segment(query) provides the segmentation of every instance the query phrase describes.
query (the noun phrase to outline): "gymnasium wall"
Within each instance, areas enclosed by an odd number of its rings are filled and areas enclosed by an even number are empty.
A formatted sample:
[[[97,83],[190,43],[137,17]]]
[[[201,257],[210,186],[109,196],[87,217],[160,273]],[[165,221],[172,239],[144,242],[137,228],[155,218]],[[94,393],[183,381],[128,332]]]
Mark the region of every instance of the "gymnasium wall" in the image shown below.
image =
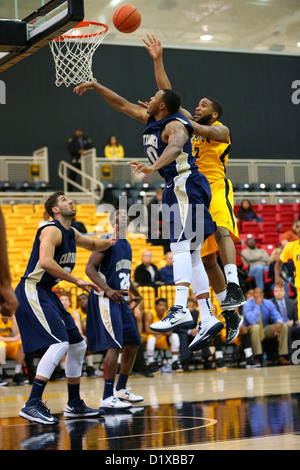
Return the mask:
[[[295,56],[211,52],[179,49],[165,49],[164,54],[165,65],[174,90],[181,96],[182,105],[193,113],[198,100],[205,96],[214,96],[223,103],[224,113],[222,120],[231,129],[233,144],[230,158],[252,158],[298,159],[300,155],[300,104],[295,104],[299,101],[300,93],[291,86],[299,78],[299,58]],[[93,90],[80,97],[73,93],[73,87],[55,87],[54,62],[49,48],[47,46],[0,74],[0,79],[6,83],[6,104],[1,104],[1,134],[0,155],[31,155],[33,150],[45,146],[49,148],[49,167],[51,184],[61,187],[57,175],[57,166],[60,159],[68,160],[67,141],[76,126],[81,125],[96,147],[98,156],[103,156],[103,149],[110,134],[117,134],[124,146],[127,158],[143,156],[141,134],[144,128],[143,124],[115,111]],[[93,68],[95,77],[105,85],[133,102],[149,99],[156,90],[152,60],[143,47],[102,45],[95,54]]]

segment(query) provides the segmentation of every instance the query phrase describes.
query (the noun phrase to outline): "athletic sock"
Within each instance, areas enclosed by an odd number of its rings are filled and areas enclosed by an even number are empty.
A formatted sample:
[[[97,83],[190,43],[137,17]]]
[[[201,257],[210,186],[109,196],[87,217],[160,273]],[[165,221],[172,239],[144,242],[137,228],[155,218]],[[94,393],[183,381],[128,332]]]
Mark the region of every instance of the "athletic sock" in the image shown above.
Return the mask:
[[[187,306],[187,300],[189,291],[189,287],[181,285],[176,285],[175,290],[176,292],[175,297],[174,306],[180,306],[184,309],[182,310],[186,310]]]
[[[207,319],[212,316],[212,314],[210,304],[210,299],[206,298],[204,299],[198,299],[198,303],[200,312],[200,320],[201,322],[206,319]]]
[[[105,380],[103,396],[103,399],[105,399],[109,397],[114,395],[113,391],[114,381],[115,380]]]
[[[28,400],[26,404],[28,406],[29,406],[34,402],[42,399],[42,396],[45,388],[48,382],[35,378],[33,382],[32,389]]]
[[[68,403],[80,400],[80,393],[79,395],[80,384],[69,384],[68,382]]]
[[[237,269],[236,265],[232,264],[226,264],[228,265],[224,266],[224,270],[227,284],[231,282],[239,285],[239,281],[238,276]]]
[[[126,389],[126,387],[128,379],[128,375],[120,373],[119,376],[118,383],[117,381],[116,389],[117,391],[122,389]]]

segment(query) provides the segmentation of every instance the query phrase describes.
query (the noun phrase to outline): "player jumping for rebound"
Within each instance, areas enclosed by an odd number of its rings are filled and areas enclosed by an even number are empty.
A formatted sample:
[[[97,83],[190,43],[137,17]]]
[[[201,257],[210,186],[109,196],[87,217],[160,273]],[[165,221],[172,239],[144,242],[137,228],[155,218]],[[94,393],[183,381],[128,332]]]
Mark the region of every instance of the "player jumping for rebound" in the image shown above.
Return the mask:
[[[133,168],[133,172],[137,174],[141,172],[148,174],[158,171],[165,180],[166,184],[163,195],[163,214],[164,220],[169,222],[169,228],[176,292],[174,305],[167,316],[162,320],[151,325],[151,330],[164,332],[170,331],[180,325],[192,326],[194,321],[187,307],[187,301],[190,284],[198,297],[201,315],[201,326],[194,341],[199,349],[207,344],[225,326],[211,314],[209,294],[209,282],[200,255],[200,250],[204,240],[215,231],[215,225],[208,210],[211,197],[209,182],[198,170],[192,152],[191,137],[193,133],[193,129],[187,118],[179,112],[180,102],[178,95],[171,90],[161,90],[151,97],[147,109],[132,103],[97,82],[79,84],[73,91],[80,95],[87,90],[95,89],[113,108],[147,124],[143,136],[145,152],[151,164],[135,161],[130,162]]]

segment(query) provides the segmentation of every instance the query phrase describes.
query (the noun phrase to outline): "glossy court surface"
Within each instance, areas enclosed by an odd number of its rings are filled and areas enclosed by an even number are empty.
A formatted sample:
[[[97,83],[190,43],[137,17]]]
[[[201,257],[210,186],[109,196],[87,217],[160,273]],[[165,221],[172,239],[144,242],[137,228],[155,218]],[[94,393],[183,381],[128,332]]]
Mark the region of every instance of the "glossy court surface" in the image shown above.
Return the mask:
[[[240,450],[300,450],[300,367],[294,365],[247,370],[239,369],[230,369],[222,371],[201,371],[177,373],[164,373],[151,378],[145,378],[141,376],[131,376],[128,384],[134,393],[144,396],[144,403],[134,406],[130,412],[106,416],[101,420],[64,420],[63,413],[66,403],[66,381],[49,382],[44,397],[51,411],[59,420],[59,426],[49,426],[33,424],[17,416],[30,390],[30,385],[15,387],[11,386],[0,389],[0,450],[96,450],[115,451],[114,458],[118,455],[118,451],[156,450],[183,451],[193,452],[199,450],[227,449]],[[103,378],[82,379],[81,394],[88,406],[98,408],[103,386]]]

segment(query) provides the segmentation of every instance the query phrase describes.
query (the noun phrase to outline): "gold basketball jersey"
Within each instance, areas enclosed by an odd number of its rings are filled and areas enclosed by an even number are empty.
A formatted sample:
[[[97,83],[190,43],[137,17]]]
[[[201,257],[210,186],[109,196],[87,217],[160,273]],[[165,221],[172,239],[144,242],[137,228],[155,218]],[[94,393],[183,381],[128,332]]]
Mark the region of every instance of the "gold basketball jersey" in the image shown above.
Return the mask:
[[[226,167],[231,146],[231,139],[229,135],[229,142],[227,143],[220,142],[198,136],[193,136],[192,140],[193,150],[193,154],[196,159],[196,163],[199,169],[199,172],[206,176],[209,182],[212,183],[220,179],[224,179],[226,176]],[[220,121],[216,121],[211,125],[222,125]]]

